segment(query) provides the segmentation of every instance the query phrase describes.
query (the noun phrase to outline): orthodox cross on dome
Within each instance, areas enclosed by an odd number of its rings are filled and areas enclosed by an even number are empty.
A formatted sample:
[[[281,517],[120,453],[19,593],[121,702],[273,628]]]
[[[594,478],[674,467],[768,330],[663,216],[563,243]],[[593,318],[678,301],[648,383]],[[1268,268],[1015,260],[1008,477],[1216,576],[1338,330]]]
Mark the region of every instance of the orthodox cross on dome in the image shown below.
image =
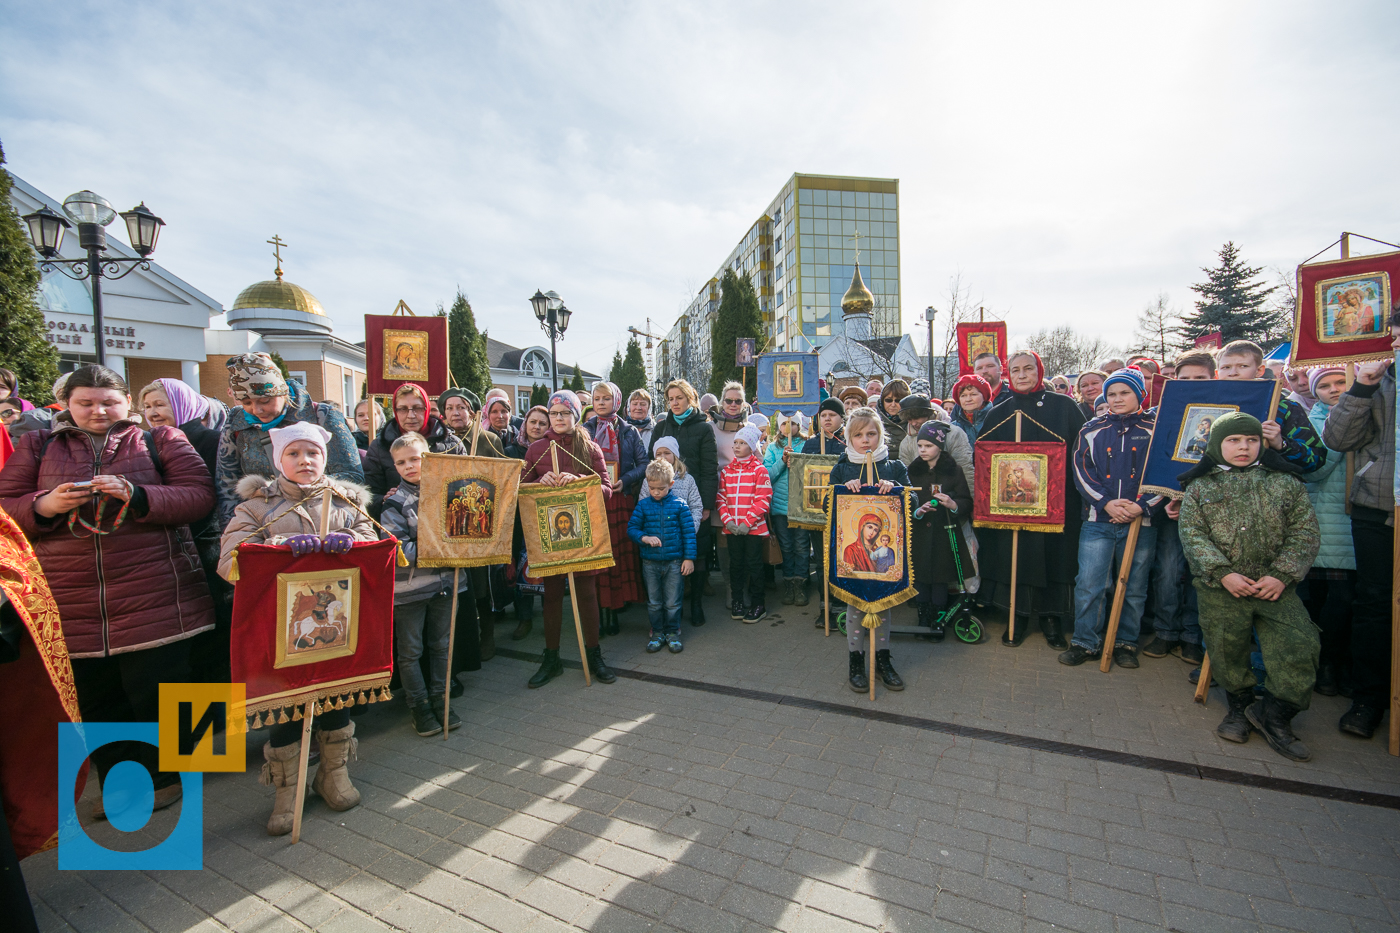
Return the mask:
[[[281,240],[279,235],[274,234],[273,238],[265,242],[270,245],[274,245],[274,253],[276,260],[275,276],[280,280],[283,276],[283,271],[281,267],[280,249],[289,245]]]
[[[859,232],[858,228],[856,228],[854,235],[851,239],[855,242],[855,260],[858,265],[859,259],[859,253],[860,251],[859,242],[862,236]]]

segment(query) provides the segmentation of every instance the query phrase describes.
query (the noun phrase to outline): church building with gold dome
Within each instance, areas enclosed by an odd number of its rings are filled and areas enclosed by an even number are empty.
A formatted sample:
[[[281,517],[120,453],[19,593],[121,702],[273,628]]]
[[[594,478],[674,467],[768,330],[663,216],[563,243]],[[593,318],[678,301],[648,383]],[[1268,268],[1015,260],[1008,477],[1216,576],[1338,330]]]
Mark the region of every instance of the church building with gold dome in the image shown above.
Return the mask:
[[[280,254],[283,244],[277,236],[271,242],[277,261],[274,278],[252,284],[240,292],[226,314],[230,329],[205,331],[206,359],[200,366],[199,382],[203,394],[227,399],[228,375],[225,362],[229,357],[248,352],[277,353],[285,363],[292,379],[301,382],[315,401],[334,400],[349,411],[360,398],[366,377],[364,348],[335,337],[332,323],[318,299],[310,291],[285,279]]]

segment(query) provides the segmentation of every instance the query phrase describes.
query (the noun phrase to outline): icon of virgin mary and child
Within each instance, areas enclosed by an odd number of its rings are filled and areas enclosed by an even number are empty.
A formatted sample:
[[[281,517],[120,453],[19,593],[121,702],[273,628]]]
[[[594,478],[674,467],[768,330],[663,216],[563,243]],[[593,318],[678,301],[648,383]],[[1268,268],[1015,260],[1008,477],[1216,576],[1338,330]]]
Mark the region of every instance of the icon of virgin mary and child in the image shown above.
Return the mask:
[[[858,539],[847,546],[843,553],[844,563],[848,564],[854,573],[884,574],[895,565],[896,556],[891,546],[892,538],[885,530],[885,519],[872,511],[863,515],[858,522]]]

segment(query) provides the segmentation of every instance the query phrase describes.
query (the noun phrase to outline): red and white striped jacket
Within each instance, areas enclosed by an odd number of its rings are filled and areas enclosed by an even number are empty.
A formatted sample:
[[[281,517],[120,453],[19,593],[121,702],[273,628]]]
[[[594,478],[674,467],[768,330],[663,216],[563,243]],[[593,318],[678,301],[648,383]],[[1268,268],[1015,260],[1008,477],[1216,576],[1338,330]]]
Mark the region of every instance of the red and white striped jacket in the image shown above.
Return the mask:
[[[765,536],[769,533],[766,520],[772,497],[772,488],[767,470],[758,457],[752,456],[742,459],[733,459],[720,473],[720,481],[717,502],[722,524],[732,522],[748,524],[751,535]]]

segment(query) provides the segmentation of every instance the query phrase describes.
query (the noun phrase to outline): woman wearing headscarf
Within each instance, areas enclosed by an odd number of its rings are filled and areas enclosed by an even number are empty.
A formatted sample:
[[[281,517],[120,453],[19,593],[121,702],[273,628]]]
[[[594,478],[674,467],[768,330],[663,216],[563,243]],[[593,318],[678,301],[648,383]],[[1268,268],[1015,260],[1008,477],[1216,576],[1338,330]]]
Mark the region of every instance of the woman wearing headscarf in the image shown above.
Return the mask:
[[[987,416],[992,400],[992,391],[985,379],[973,373],[968,373],[960,378],[953,386],[952,396],[956,403],[951,416],[951,423],[962,430],[970,442],[975,443]]]
[[[267,353],[244,353],[228,359],[230,393],[240,407],[232,409],[220,439],[214,479],[220,529],[226,527],[241,499],[236,488],[239,480],[248,475],[260,475],[270,480],[278,474],[271,457],[270,430],[304,421],[317,423],[333,435],[327,445],[326,475],[342,481],[364,483],[365,476],[357,446],[344,415],[330,406],[315,404],[299,382],[288,383]]]
[[[1064,472],[1065,520],[1063,533],[1024,533],[1019,535],[1016,640],[1003,636],[1003,645],[1020,646],[1031,620],[1038,617],[1048,645],[1060,651],[1068,647],[1062,628],[1062,617],[1074,615],[1074,586],[1078,570],[1078,546],[1083,507],[1073,477],[1074,454],[1079,434],[1086,419],[1074,400],[1045,387],[1043,364],[1036,353],[1025,351],[1013,354],[1007,359],[1009,392],[1001,393],[988,413],[976,443],[1016,441],[1016,414],[1021,413],[1021,442],[1048,442],[1065,445]],[[978,556],[983,583],[981,592],[996,606],[1009,609],[1012,531],[1004,529],[980,529],[976,535],[982,547]]]
[[[636,430],[620,417],[622,394],[612,382],[599,382],[593,390],[593,417],[585,421],[585,427],[602,452],[609,474],[604,480],[612,487],[607,512],[615,565],[613,571],[598,578],[599,605],[608,634],[619,634],[618,611],[624,609],[628,603],[641,600],[639,558],[636,546],[626,531],[637,499],[627,492],[642,482],[648,462],[646,450]]]
[[[212,477],[216,469],[219,438],[219,431],[208,426],[205,421],[210,412],[210,400],[180,380],[162,377],[144,387],[138,397],[142,415],[150,427],[168,426],[178,428],[205,461]]]
[[[604,500],[613,496],[602,452],[580,423],[582,408],[575,393],[561,389],[551,395],[547,407],[551,427],[547,435],[530,446],[522,473],[522,483],[540,483],[550,486],[561,486],[592,474],[601,477]],[[540,668],[527,684],[531,688],[541,687],[562,673],[563,669],[559,654],[560,636],[566,585],[572,578],[585,644],[585,657],[592,677],[602,683],[614,683],[616,676],[603,660],[599,644],[597,578],[612,570],[598,570],[553,575],[545,578],[543,605],[545,649]]]
[[[427,394],[420,386],[406,382],[396,390],[393,397],[393,420],[388,422],[368,448],[365,461],[365,482],[373,496],[371,514],[376,516],[385,493],[398,486],[399,479],[390,449],[394,441],[406,433],[417,432],[427,440],[430,452],[460,455],[466,455],[467,450],[460,439],[440,420],[431,413]]]

